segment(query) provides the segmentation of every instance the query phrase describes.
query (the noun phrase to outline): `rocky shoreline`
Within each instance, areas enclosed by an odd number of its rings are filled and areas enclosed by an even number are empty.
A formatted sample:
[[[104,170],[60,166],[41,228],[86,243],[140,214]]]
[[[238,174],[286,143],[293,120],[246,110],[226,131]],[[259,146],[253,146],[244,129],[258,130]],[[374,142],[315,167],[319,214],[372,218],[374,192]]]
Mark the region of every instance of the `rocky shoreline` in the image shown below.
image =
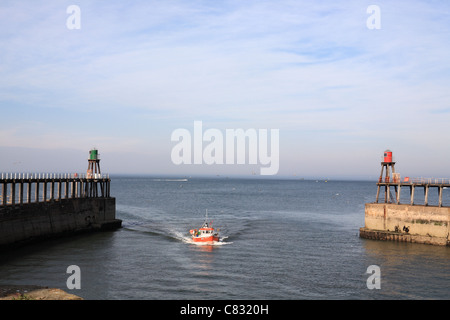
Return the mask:
[[[66,292],[60,289],[33,285],[0,285],[0,300],[83,300],[83,298]]]

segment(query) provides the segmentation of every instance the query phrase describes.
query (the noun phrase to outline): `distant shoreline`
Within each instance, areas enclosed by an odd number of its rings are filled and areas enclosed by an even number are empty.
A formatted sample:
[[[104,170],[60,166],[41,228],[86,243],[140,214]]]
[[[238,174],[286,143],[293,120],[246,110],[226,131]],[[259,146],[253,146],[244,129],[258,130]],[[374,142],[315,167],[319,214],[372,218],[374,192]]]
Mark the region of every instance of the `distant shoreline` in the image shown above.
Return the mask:
[[[301,181],[317,181],[321,182],[325,180],[329,182],[333,181],[344,182],[376,182],[378,178],[376,177],[337,177],[333,176],[327,177],[304,177],[298,176],[276,175],[272,176],[250,175],[235,175],[219,174],[215,175],[187,174],[150,174],[144,173],[140,174],[136,173],[109,173],[111,179],[118,178],[137,178],[159,180],[170,180],[168,179],[177,180],[204,179],[222,179],[226,180],[239,179],[258,180]]]

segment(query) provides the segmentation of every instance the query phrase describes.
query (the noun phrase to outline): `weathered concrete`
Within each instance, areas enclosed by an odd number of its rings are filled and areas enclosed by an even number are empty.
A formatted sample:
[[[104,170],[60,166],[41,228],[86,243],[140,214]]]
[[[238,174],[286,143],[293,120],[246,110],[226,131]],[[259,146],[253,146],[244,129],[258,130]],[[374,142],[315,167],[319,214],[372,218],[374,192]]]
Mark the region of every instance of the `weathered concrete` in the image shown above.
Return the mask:
[[[121,220],[116,219],[115,214],[115,198],[109,197],[107,198],[77,198],[27,204],[13,207],[9,206],[0,208],[0,249],[4,249],[16,244],[20,244],[45,238],[75,234],[82,232],[113,229],[121,227]]]
[[[450,245],[450,207],[445,207],[418,205],[410,205],[379,203],[367,203],[365,206],[365,227],[360,229],[360,236],[364,238],[383,240],[389,240],[413,242],[441,245]]]

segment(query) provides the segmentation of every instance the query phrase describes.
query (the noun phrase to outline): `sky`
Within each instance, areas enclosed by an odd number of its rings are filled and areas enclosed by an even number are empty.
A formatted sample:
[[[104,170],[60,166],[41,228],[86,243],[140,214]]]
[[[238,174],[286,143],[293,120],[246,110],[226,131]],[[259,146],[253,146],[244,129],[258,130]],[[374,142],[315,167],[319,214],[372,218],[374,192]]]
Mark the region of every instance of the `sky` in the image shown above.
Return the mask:
[[[376,179],[380,171],[380,163],[384,150],[391,149],[402,177],[450,177],[450,135],[448,129],[450,115],[450,1],[351,1],[283,1],[202,1],[32,0],[1,0],[0,5],[0,172],[82,172],[86,170],[89,150],[94,147],[100,151],[102,172],[167,175],[258,175],[263,164],[175,164],[170,155],[177,142],[170,139],[176,129],[185,129],[194,134],[194,121],[201,121],[205,130],[214,129],[225,134],[226,129],[279,130],[279,177]],[[72,5],[79,6],[79,16],[67,10]],[[378,8],[378,16],[368,9],[372,4]],[[376,21],[379,28],[368,27]]]

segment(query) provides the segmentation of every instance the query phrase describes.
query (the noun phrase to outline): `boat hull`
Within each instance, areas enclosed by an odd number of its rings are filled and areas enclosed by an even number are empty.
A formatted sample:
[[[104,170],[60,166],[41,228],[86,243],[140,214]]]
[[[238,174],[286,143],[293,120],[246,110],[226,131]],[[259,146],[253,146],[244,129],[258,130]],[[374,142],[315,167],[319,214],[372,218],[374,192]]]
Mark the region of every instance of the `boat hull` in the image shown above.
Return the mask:
[[[197,237],[193,236],[192,238],[193,242],[202,243],[206,243],[219,242],[219,237],[217,236],[198,237]]]

